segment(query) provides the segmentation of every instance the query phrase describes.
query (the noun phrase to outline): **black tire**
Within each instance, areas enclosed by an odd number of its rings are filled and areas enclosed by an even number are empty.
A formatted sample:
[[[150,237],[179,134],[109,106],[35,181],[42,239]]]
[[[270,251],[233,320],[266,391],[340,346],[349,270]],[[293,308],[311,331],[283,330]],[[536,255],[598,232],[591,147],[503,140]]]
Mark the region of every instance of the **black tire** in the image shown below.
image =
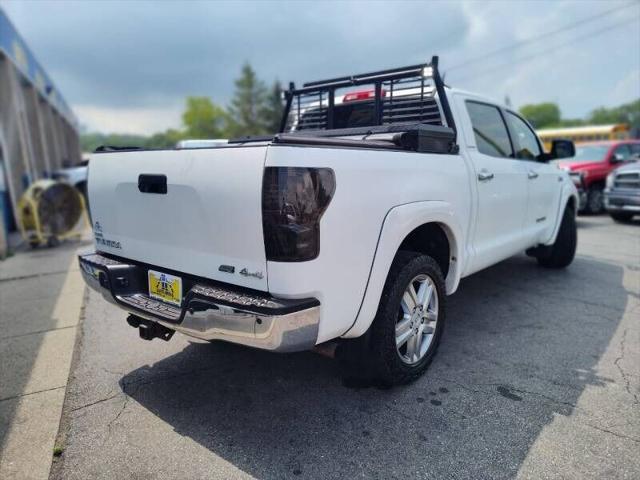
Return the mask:
[[[556,240],[553,245],[543,248],[537,256],[538,263],[542,266],[548,268],[564,268],[571,264],[575,256],[577,244],[577,228],[573,209],[567,207],[564,212],[562,222]]]
[[[604,196],[603,187],[599,185],[594,185],[590,187],[587,193],[587,199],[586,204],[584,209],[584,213],[599,214],[604,212]]]
[[[620,223],[626,223],[630,222],[633,216],[633,213],[623,212],[610,212],[610,215],[613,220]]]
[[[388,385],[396,385],[409,383],[423,374],[435,356],[443,330],[446,314],[446,293],[444,277],[439,266],[433,258],[419,253],[401,251],[395,257],[386,281],[376,316],[368,333],[369,337],[368,348],[363,352],[366,356],[363,361],[378,380]],[[438,307],[437,320],[425,354],[414,364],[405,363],[401,358],[401,354],[396,346],[396,325],[398,321],[402,298],[410,282],[420,275],[426,275],[435,287]]]

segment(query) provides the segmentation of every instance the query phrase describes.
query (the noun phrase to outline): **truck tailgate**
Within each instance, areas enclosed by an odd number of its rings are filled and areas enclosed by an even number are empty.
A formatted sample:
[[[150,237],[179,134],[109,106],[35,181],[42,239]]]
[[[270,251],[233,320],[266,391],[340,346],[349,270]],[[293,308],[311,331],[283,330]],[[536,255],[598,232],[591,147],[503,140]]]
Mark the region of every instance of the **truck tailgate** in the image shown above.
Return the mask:
[[[267,270],[262,229],[261,194],[266,146],[243,147],[239,146],[196,150],[137,151],[94,154],[90,162],[88,186],[90,207],[97,250],[158,267],[265,291],[267,290]],[[162,187],[163,176],[166,176],[166,194]],[[140,175],[144,184],[139,186]]]

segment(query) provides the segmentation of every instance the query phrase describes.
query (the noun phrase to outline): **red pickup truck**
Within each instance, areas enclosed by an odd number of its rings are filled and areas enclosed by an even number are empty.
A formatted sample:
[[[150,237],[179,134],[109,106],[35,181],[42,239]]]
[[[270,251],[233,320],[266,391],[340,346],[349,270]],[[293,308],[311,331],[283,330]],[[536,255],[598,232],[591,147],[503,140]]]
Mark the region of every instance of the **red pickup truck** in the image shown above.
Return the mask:
[[[576,156],[558,162],[559,167],[568,171],[577,188],[580,195],[580,202],[579,211],[587,213],[600,213],[604,211],[604,200],[603,193],[607,175],[613,170],[625,162],[636,160],[640,154],[640,140],[622,140],[618,141],[605,141],[585,143],[576,146]]]

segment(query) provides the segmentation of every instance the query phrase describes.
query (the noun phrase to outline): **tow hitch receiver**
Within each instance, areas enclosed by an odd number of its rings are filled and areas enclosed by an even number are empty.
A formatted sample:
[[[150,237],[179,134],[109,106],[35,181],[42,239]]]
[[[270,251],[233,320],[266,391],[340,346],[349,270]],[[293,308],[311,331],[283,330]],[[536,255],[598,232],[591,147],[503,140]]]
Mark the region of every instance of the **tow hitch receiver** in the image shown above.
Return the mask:
[[[165,341],[169,341],[175,332],[175,330],[170,329],[156,322],[153,322],[134,315],[129,315],[127,318],[127,323],[134,328],[138,328],[140,337],[145,340],[150,341],[155,338],[159,338]]]

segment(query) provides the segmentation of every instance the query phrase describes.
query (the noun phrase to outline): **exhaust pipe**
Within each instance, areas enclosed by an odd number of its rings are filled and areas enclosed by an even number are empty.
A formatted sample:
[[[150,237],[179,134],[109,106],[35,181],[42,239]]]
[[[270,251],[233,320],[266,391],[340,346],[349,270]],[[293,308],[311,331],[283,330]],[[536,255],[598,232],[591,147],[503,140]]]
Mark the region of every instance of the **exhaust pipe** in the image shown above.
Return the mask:
[[[139,330],[140,339],[150,341],[155,338],[159,338],[165,341],[169,341],[175,332],[175,330],[170,329],[158,323],[144,319],[132,314],[127,317],[127,322],[130,326]]]

